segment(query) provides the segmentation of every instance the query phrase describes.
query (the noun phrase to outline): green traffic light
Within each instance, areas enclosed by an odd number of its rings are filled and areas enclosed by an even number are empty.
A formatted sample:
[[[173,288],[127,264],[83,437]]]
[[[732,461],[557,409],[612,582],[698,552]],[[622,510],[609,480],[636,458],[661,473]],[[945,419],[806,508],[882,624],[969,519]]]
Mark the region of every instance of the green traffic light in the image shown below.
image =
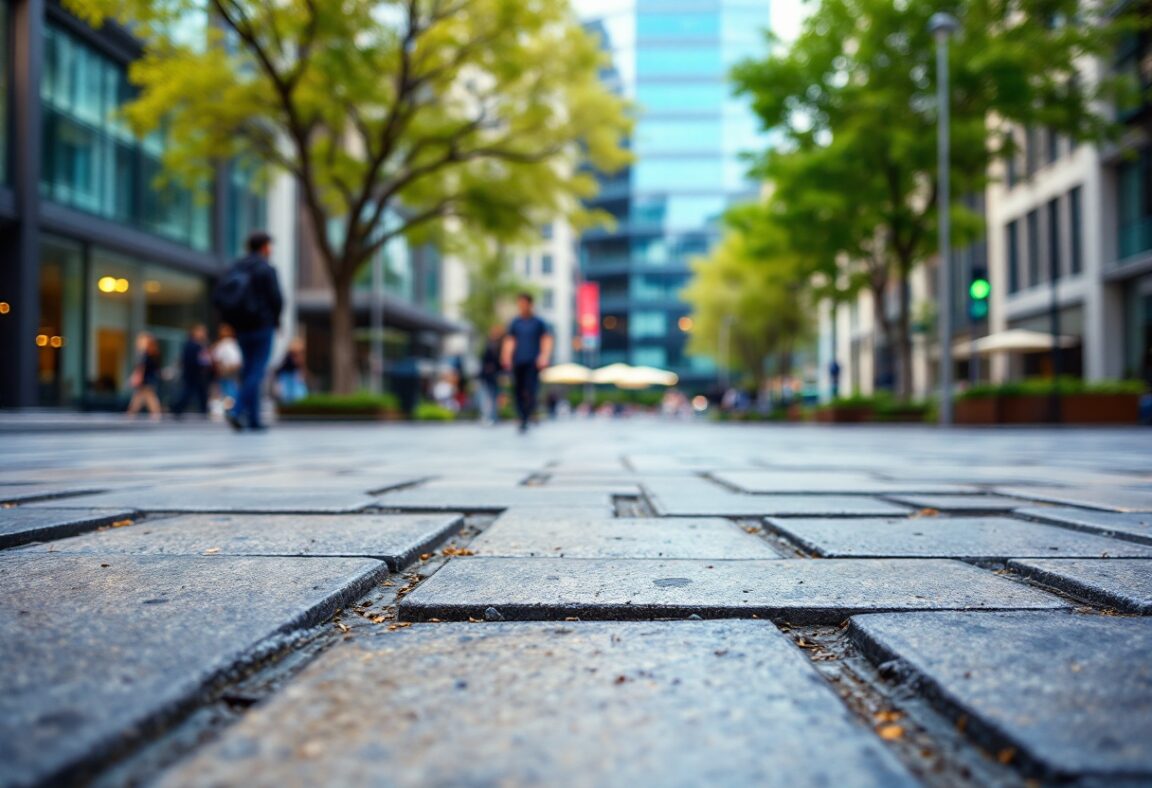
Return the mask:
[[[969,290],[969,294],[972,299],[979,301],[985,300],[989,297],[991,289],[990,282],[986,279],[980,278],[972,281]]]

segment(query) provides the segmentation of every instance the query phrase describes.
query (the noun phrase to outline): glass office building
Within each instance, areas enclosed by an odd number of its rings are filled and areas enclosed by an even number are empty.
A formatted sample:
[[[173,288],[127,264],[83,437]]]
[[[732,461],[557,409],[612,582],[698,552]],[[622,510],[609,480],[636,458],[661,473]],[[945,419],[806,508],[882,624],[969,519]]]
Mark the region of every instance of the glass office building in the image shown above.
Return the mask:
[[[765,53],[769,8],[764,0],[638,0],[599,14],[588,4],[581,6],[588,28],[599,36],[613,61],[603,78],[638,106],[638,118],[631,144],[636,160],[629,169],[604,179],[595,205],[617,219],[614,228],[585,233],[579,244],[584,279],[600,283],[602,318],[599,364],[620,362],[674,369],[688,386],[703,388],[716,378],[712,360],[685,356],[688,308],[679,297],[690,276],[689,260],[708,252],[721,233],[721,216],[730,205],[757,198],[759,185],[748,178],[741,152],[764,149],[766,142],[746,102],[732,97],[728,71],[740,59]]]
[[[158,337],[165,365],[175,362],[188,327],[211,317],[208,297],[211,281],[235,258],[248,231],[266,223],[265,200],[249,173],[224,165],[198,198],[190,190],[158,182],[166,141],[161,133],[139,140],[128,128],[118,110],[135,95],[127,76],[129,64],[140,55],[139,44],[125,31],[112,24],[97,32],[53,3],[0,0],[0,362],[0,406],[120,407],[134,362],[134,336],[144,330]]]

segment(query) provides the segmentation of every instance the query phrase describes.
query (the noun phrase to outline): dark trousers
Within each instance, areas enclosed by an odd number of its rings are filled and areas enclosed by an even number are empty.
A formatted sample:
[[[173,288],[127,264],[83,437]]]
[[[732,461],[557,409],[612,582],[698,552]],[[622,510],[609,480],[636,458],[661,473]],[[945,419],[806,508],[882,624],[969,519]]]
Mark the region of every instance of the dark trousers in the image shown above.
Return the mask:
[[[202,413],[208,413],[208,383],[202,379],[182,380],[180,392],[172,408],[172,412],[177,415],[182,414],[190,404],[198,407]]]
[[[527,424],[536,410],[539,375],[539,371],[535,362],[516,364],[513,369],[514,389],[517,411],[521,424]]]
[[[246,418],[249,427],[260,428],[260,409],[261,391],[271,354],[275,330],[268,328],[253,331],[238,333],[236,338],[241,350],[243,361],[239,394],[233,413],[242,423]]]

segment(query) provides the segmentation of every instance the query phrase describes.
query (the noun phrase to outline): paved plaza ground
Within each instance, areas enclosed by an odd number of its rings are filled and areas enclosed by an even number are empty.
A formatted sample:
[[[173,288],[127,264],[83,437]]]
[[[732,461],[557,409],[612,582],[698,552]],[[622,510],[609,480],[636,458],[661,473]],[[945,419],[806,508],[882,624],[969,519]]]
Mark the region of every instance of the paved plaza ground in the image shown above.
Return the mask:
[[[752,426],[639,419],[547,422],[527,435],[474,425],[283,425],[262,435],[236,435],[215,424],[64,426],[42,417],[29,432],[9,418],[0,432],[0,786],[51,784],[201,786],[246,785],[929,786],[1152,783],[1152,434],[1145,430],[952,430],[905,426]]]

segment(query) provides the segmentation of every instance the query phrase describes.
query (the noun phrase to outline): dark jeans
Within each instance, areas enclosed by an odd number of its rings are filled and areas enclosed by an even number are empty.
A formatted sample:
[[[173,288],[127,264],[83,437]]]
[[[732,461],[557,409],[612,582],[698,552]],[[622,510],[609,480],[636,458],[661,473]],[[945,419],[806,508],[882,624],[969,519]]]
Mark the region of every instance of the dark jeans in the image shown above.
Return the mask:
[[[177,415],[181,415],[191,404],[198,406],[200,411],[206,414],[208,410],[208,385],[206,381],[193,379],[182,381],[180,392],[172,408],[172,412]]]
[[[274,336],[274,329],[268,328],[236,334],[236,338],[241,350],[243,361],[239,394],[233,413],[242,423],[247,419],[248,425],[253,428],[260,428],[260,410],[261,390],[271,355]]]
[[[535,362],[520,364],[515,364],[513,370],[515,399],[518,414],[521,424],[527,424],[536,410],[539,375],[539,370]]]

